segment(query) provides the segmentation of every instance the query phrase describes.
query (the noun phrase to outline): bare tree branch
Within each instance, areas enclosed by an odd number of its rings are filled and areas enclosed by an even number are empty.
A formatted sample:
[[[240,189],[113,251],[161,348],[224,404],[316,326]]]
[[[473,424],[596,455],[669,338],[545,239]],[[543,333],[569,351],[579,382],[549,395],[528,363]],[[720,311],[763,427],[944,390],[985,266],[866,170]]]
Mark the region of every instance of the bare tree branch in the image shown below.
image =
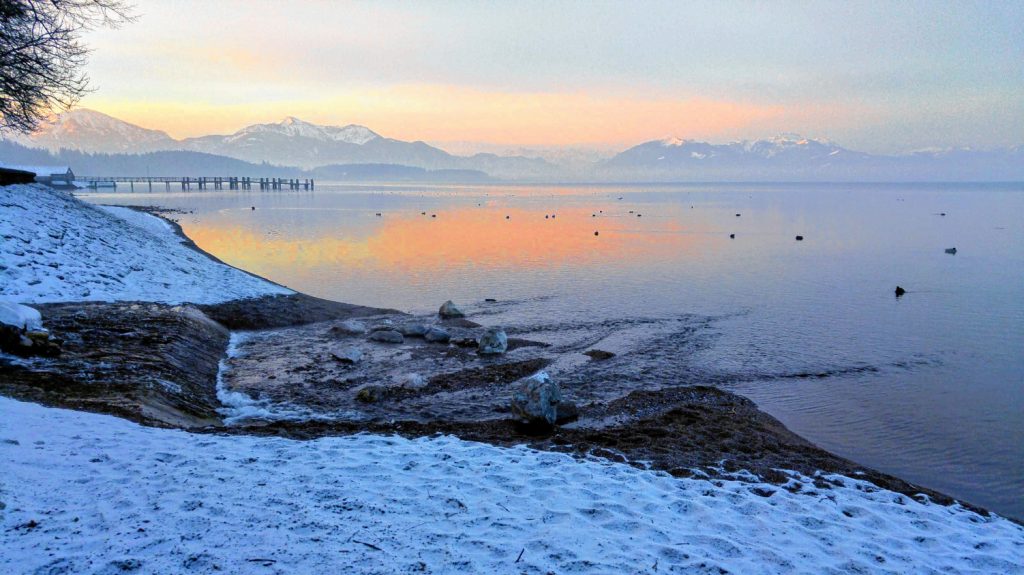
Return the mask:
[[[0,0],[0,129],[31,132],[54,113],[71,108],[90,90],[88,76],[82,71],[90,50],[82,43],[81,36],[84,31],[98,27],[116,27],[133,19],[129,6],[121,0]]]

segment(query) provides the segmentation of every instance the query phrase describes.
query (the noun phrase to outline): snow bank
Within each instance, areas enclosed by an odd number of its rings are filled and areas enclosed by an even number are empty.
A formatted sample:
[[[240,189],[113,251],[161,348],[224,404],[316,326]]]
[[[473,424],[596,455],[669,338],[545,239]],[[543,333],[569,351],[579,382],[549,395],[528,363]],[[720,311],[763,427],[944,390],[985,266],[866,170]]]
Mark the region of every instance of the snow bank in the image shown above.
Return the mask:
[[[8,325],[20,329],[32,331],[42,329],[42,321],[40,312],[33,308],[12,302],[0,301],[0,324]]]
[[[411,440],[370,435],[325,438],[306,442],[275,438],[205,435],[143,427],[109,416],[52,409],[0,397],[0,573],[214,572],[223,573],[548,573],[794,573],[1024,573],[1024,529],[1006,520],[921,502],[847,478],[837,477],[845,486],[819,491],[804,479],[803,493],[743,482],[681,479],[611,463],[575,460],[566,455],[497,447],[444,437]]]
[[[25,303],[72,301],[149,301],[171,303],[215,303],[235,299],[293,292],[217,262],[184,245],[168,224],[156,217],[122,208],[99,208],[76,199],[70,194],[39,185],[0,186],[0,299]]]

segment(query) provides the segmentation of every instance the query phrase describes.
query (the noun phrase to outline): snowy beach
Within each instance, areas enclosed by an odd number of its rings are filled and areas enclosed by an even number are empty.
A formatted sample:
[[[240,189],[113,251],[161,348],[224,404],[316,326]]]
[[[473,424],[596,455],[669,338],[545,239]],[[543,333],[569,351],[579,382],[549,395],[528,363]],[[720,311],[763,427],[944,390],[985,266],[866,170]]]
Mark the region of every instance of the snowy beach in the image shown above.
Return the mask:
[[[715,397],[708,421],[732,412],[738,434],[755,430],[781,446],[772,456],[730,454],[736,443],[707,438],[707,460],[666,473],[678,460],[628,457],[633,466],[593,456],[598,450],[573,450],[571,445],[594,440],[585,428],[561,431],[562,445],[538,445],[578,454],[547,453],[514,444],[538,444],[471,411],[445,428],[425,424],[416,432],[379,423],[362,427],[352,421],[288,427],[219,428],[217,397],[202,397],[204,434],[142,426],[122,419],[0,398],[0,519],[0,567],[11,573],[212,572],[235,573],[341,571],[361,572],[770,573],[1024,573],[1024,530],[1016,523],[954,504],[939,505],[903,482],[896,493],[877,485],[893,479],[820,454],[741,398],[709,390],[694,392],[701,402]],[[42,306],[44,326],[50,320],[78,336],[116,310],[126,322],[155,317],[167,318],[169,328],[209,339],[194,386],[207,385],[223,357],[239,299],[292,297],[294,292],[218,262],[189,247],[164,220],[124,208],[98,208],[43,186],[0,187],[1,300],[22,303],[93,302],[71,306]],[[108,412],[155,425],[187,427],[149,412],[90,407],[83,397],[62,403],[42,379],[27,377],[67,360],[82,369],[101,364],[89,354],[87,339],[67,342],[64,360],[0,358],[0,374],[19,396],[47,403]],[[247,351],[253,381],[275,356],[288,353],[275,376],[299,378],[285,392],[330,366],[296,368],[286,361],[321,364],[324,324],[296,323],[257,337]],[[442,376],[456,371],[464,380],[482,369],[454,345],[430,348],[416,344],[380,361],[421,361]],[[502,393],[529,368],[552,348],[520,342],[503,370],[487,392]],[[126,347],[147,334],[143,324],[119,331]],[[349,307],[332,311],[327,321],[372,311]],[[814,473],[814,463],[826,462],[849,474]],[[402,400],[416,407],[421,389],[400,391]],[[162,399],[177,392],[165,382],[152,384]],[[479,393],[447,384],[445,397]],[[437,434],[439,430],[490,441],[493,445]],[[449,327],[453,334],[480,329],[471,322]],[[228,358],[235,375],[246,366],[244,358]],[[610,401],[599,413],[608,420],[617,418]],[[104,349],[104,362],[118,361],[117,349]],[[730,453],[728,470],[711,464]],[[367,413],[384,422],[389,415],[366,407]],[[555,358],[555,364],[583,369],[571,360]],[[616,455],[633,456],[626,440]],[[401,315],[377,309],[388,322]],[[254,396],[271,392],[249,383]],[[160,376],[186,377],[186,368]],[[784,459],[797,453],[811,453],[804,460]],[[312,437],[303,441],[271,435]],[[99,302],[154,302],[143,305]],[[761,476],[775,470],[771,483]]]

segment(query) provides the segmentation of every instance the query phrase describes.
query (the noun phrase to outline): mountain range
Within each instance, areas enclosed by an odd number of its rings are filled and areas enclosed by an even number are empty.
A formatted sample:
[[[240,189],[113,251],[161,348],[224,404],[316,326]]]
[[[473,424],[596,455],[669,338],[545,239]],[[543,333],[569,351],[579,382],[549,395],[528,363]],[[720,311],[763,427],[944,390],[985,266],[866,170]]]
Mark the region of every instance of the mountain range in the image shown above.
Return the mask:
[[[192,159],[212,169],[221,157],[225,167],[240,168],[229,159],[281,172],[332,174],[381,174],[386,176],[430,174],[478,180],[488,177],[516,180],[649,181],[1024,181],[1024,146],[996,150],[946,149],[887,156],[852,151],[832,142],[787,134],[766,139],[718,144],[673,138],[645,142],[608,157],[605,153],[583,161],[581,154],[536,156],[483,153],[455,155],[421,141],[408,142],[385,137],[362,125],[323,126],[288,117],[277,123],[253,124],[228,135],[210,135],[178,140],[161,131],[144,128],[92,110],[78,109],[60,115],[33,134],[6,137],[8,141],[29,148],[40,148],[56,153],[80,152],[90,156],[76,158],[105,173],[140,165],[134,155],[147,154],[150,161],[159,158],[159,166],[178,166]],[[404,166],[415,170],[400,170],[383,166]]]

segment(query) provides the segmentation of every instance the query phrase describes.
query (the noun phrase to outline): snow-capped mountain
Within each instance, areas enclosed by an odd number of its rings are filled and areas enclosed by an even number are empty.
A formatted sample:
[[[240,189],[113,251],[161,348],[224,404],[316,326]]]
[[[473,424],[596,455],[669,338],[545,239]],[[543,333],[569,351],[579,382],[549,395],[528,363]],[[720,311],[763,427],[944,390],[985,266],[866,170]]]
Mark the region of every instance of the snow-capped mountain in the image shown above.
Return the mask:
[[[361,145],[382,136],[363,126],[352,124],[343,127],[333,126],[322,126],[303,121],[295,117],[289,116],[279,123],[263,124],[258,124],[246,127],[228,137],[227,141],[238,142],[257,137],[263,134],[272,133],[292,137],[300,137],[329,142],[340,142]]]
[[[538,158],[510,157],[499,157],[489,154],[478,154],[467,157],[453,155],[420,141],[408,142],[385,137],[366,127],[352,124],[344,126],[327,126],[310,123],[294,117],[288,117],[280,122],[247,126],[230,135],[215,135],[185,139],[178,143],[180,149],[216,154],[256,163],[265,162],[311,169],[317,167],[344,164],[394,164],[434,170],[481,170],[496,177],[518,177],[551,174],[555,168],[552,164]]]
[[[13,135],[6,138],[28,146],[55,151],[63,148],[89,152],[112,153],[137,153],[168,149],[172,149],[176,145],[176,141],[163,131],[143,128],[96,111],[81,108],[60,114],[30,135]]]
[[[1024,154],[1020,147],[985,151],[962,149],[932,150],[892,156],[875,155],[849,150],[829,141],[806,138],[795,134],[783,134],[773,138],[717,144],[674,138],[649,141],[626,150],[599,165],[594,173],[598,178],[618,180],[751,180],[774,181],[805,180],[866,181],[1019,180],[1024,178]]]

